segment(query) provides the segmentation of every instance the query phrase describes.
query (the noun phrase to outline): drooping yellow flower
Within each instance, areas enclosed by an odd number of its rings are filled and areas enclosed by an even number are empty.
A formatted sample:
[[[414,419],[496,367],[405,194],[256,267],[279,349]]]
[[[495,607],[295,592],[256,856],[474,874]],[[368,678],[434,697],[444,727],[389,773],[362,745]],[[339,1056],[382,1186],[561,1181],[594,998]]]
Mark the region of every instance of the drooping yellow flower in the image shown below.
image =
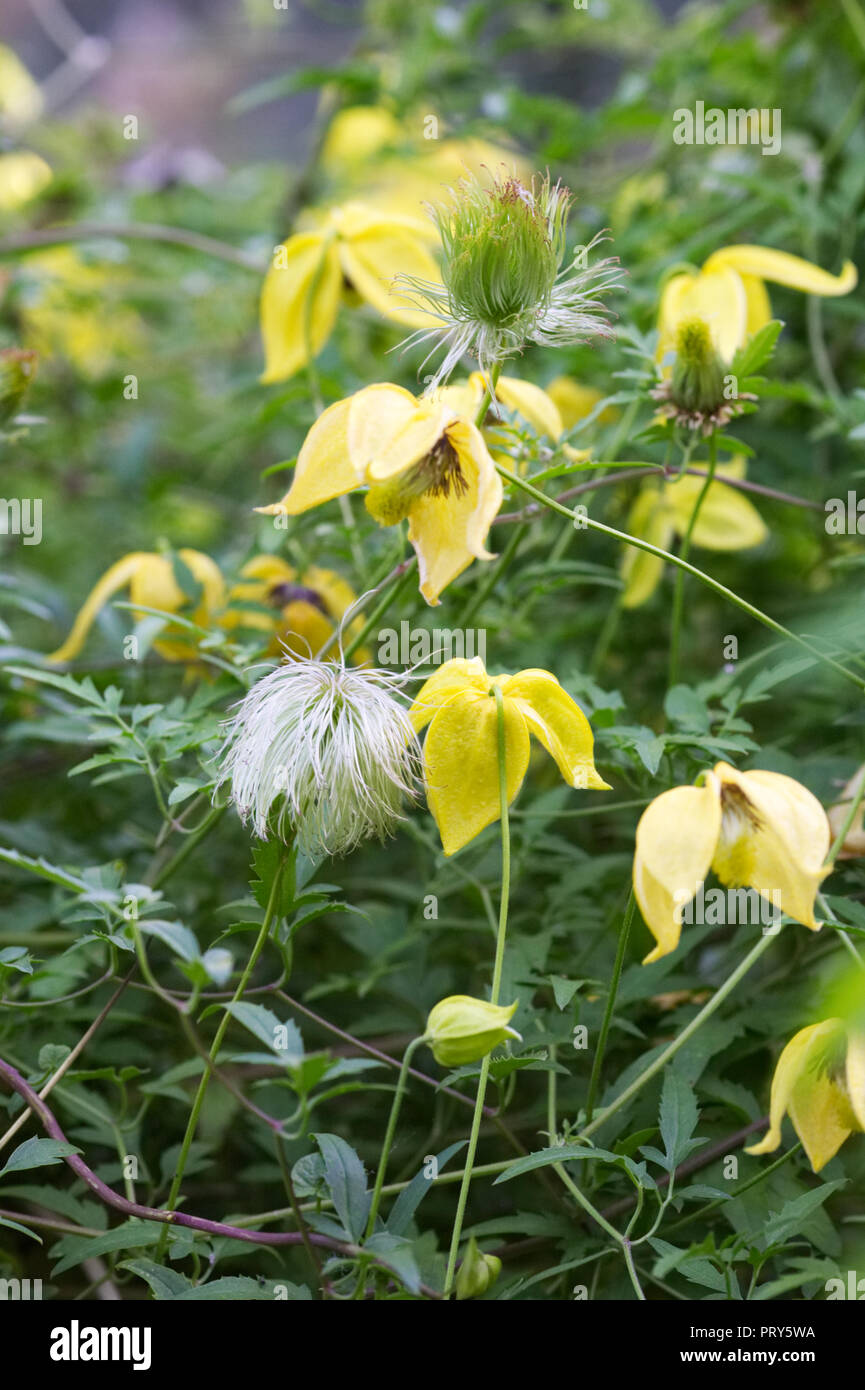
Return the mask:
[[[254,557],[242,567],[240,580],[229,591],[228,606],[219,621],[227,629],[243,627],[272,633],[268,654],[302,657],[314,656],[332,636],[336,626],[357,600],[357,595],[343,578],[329,569],[311,566],[300,573],[279,556],[262,554]],[[346,628],[346,637],[350,638],[363,628],[363,615],[359,614]],[[368,649],[357,648],[354,659],[358,665],[370,660]]]
[[[413,328],[430,327],[431,319],[390,291],[394,276],[402,274],[438,284],[441,276],[430,248],[437,238],[432,224],[421,219],[384,213],[357,202],[331,209],[319,226],[293,235],[277,249],[263,285],[260,310],[265,359],[264,383],[276,382],[290,377],[321,351],[333,330],[340,304],[352,290],[385,317]]]
[[[538,435],[546,438],[555,446],[566,430],[559,409],[549,394],[534,383],[519,378],[500,376],[496,384],[496,401],[528,425]],[[485,394],[485,379],[482,372],[471,373],[467,381],[450,384],[439,389],[435,394],[436,398],[444,401],[469,419],[475,419]],[[482,427],[485,439],[494,457],[511,466],[513,460],[505,451],[513,439],[497,418],[496,404],[492,404]],[[573,461],[583,461],[589,457],[589,451],[574,449],[566,443],[561,446],[564,454]]]
[[[418,733],[429,725],[423,749],[428,804],[439,830],[446,856],[457,852],[500,816],[497,704],[492,687],[499,686],[503,701],[507,795],[509,803],[516,797],[528,769],[531,733],[546,747],[567,784],[578,789],[610,789],[594,768],[592,730],[584,713],[550,672],[532,668],[513,675],[489,676],[480,658],[447,660],[421,687],[409,713]]]
[[[401,387],[377,383],[328,408],[309,431],[298,457],[292,486],[281,502],[257,510],[269,514],[296,515],[367,484],[366,506],[373,517],[385,526],[409,518],[409,539],[417,552],[421,592],[430,605],[438,604],[441,591],[475,559],[492,559],[483,542],[502,501],[502,484],[483,439],[475,425],[444,402],[415,397]]]
[[[508,1006],[500,1006],[470,996],[454,995],[443,999],[433,1007],[428,1016],[425,1035],[436,1059],[442,1066],[457,1067],[484,1057],[508,1038],[520,1039],[520,1035],[508,1025],[518,1006],[518,1001]]]
[[[55,663],[67,662],[75,658],[82,648],[95,618],[110,598],[128,586],[130,602],[146,608],[177,615],[190,606],[190,601],[177,581],[172,556],[155,553],[135,552],[127,555],[110,567],[93,588],[78,614],[66,642],[45,659]],[[195,550],[181,549],[176,553],[201,588],[199,601],[186,616],[199,626],[207,627],[224,602],[224,584],[219,568],[209,556]],[[197,650],[194,635],[169,622],[164,630],[173,635],[169,638],[161,637],[153,643],[154,648],[165,660],[184,662],[197,660]],[[139,612],[138,617],[151,616]]]
[[[785,1113],[789,1114],[815,1173],[820,1171],[834,1156],[851,1133],[865,1131],[865,1033],[848,1029],[841,1018],[831,1018],[801,1029],[782,1050],[772,1081],[769,1130],[761,1142],[748,1148],[746,1152],[756,1155],[774,1152],[781,1144],[781,1126]]]
[[[734,551],[757,547],[767,538],[768,530],[753,504],[741,493],[720,480],[724,476],[738,478],[744,475],[744,457],[738,456],[717,470],[718,477],[709,485],[691,536],[692,545],[716,551]],[[684,474],[659,484],[652,481],[641,487],[628,518],[628,533],[668,551],[674,536],[685,536],[705,479],[694,475]],[[665,562],[660,558],[634,547],[626,547],[620,569],[624,585],[622,603],[628,609],[639,607],[651,597],[661,580]]]
[[[720,249],[711,255],[698,273],[683,272],[672,276],[663,287],[658,320],[659,336],[657,357],[660,362],[674,348],[678,324],[693,318],[702,318],[708,324],[716,349],[724,361],[729,362],[748,338],[771,321],[772,315],[768,294],[764,282],[769,281],[821,297],[846,295],[857,285],[858,273],[852,262],[845,262],[840,274],[835,276],[796,256],[756,245],[735,245]]]
[[[404,138],[404,128],[393,112],[383,106],[357,105],[339,110],[330,123],[320,154],[320,166],[327,173],[343,177],[351,176],[360,165],[366,165],[383,151],[397,147]]]
[[[28,203],[46,188],[53,178],[52,169],[43,158],[34,152],[25,150],[0,154],[0,212],[12,212]]]
[[[634,891],[645,921],[657,943],[643,963],[660,959],[678,947],[684,910],[700,890],[710,868],[727,888],[751,888],[788,916],[816,931],[822,925],[814,919],[814,902],[821,883],[829,871],[823,868],[831,838],[826,814],[814,795],[791,777],[765,770],[741,772],[721,761],[695,786],[679,786],[656,797],[643,813],[637,827],[633,877]]]

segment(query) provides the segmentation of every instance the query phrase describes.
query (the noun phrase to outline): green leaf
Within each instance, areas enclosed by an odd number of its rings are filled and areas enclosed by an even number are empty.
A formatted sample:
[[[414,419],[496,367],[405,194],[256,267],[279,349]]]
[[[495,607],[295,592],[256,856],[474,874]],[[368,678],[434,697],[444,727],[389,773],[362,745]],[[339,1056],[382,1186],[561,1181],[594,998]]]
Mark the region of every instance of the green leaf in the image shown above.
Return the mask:
[[[790,1237],[801,1232],[803,1225],[812,1214],[820,1208],[833,1192],[846,1185],[847,1179],[839,1179],[832,1182],[824,1183],[822,1187],[813,1190],[785,1203],[780,1212],[771,1214],[761,1233],[768,1246],[782,1244]]]
[[[420,1290],[420,1276],[414,1256],[411,1242],[386,1231],[374,1234],[365,1244],[364,1249],[393,1271],[410,1292],[417,1294]]]
[[[772,320],[750,338],[748,342],[736,352],[730,368],[730,373],[740,378],[747,378],[760,370],[773,355],[778,337],[784,325],[782,321]]]
[[[661,1137],[665,1147],[667,1171],[671,1171],[698,1146],[707,1141],[691,1139],[699,1118],[699,1114],[694,1089],[680,1072],[672,1068],[665,1073],[660,1105],[659,1122]]]
[[[12,1153],[0,1173],[0,1177],[12,1172],[59,1164],[64,1156],[81,1153],[80,1149],[70,1143],[49,1138],[30,1138],[17,1147]]]
[[[357,1242],[362,1239],[365,1229],[372,1195],[367,1191],[366,1176],[362,1162],[354,1149],[338,1136],[321,1132],[313,1136],[318,1144],[324,1162],[325,1180],[337,1213],[352,1241]]]
[[[303,1059],[304,1049],[300,1031],[292,1020],[284,1023],[270,1010],[261,1005],[241,1001],[225,1005],[227,1011],[260,1040],[274,1055],[279,1061],[288,1066],[297,1067]]]
[[[141,932],[159,938],[186,962],[197,960],[200,954],[197,940],[191,930],[180,923],[154,919],[139,919],[138,926]]]
[[[426,1177],[426,1163],[398,1196],[386,1223],[387,1230],[393,1235],[403,1235],[421,1202],[434,1185],[436,1179]],[[443,1169],[453,1156],[465,1146],[468,1141],[464,1140],[452,1144],[435,1156],[434,1163],[437,1174]]]

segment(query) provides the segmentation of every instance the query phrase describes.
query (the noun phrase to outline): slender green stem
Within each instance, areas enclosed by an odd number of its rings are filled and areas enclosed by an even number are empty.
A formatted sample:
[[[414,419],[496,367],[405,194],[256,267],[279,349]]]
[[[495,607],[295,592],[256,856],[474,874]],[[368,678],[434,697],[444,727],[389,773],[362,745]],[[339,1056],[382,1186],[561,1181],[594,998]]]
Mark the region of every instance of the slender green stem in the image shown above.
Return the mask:
[[[384,591],[380,600],[361,629],[344,647],[344,657],[347,662],[377,627],[383,615],[411,583],[414,577],[414,558],[402,562],[383,583],[382,587]]]
[[[865,53],[865,15],[856,0],[840,0],[852,28],[864,53]]]
[[[503,700],[500,687],[495,685],[492,692],[496,701],[498,740],[498,769],[502,854],[502,881],[499,919],[491,994],[491,1002],[498,1005],[501,983],[508,916],[510,884],[510,845],[506,761],[506,743]],[[465,1164],[451,1239],[444,1288],[444,1297],[449,1298],[453,1282],[460,1239],[478,1141],[490,1064],[490,1057],[487,1053],[481,1064],[476,1101]]]
[[[579,524],[612,537],[620,542],[637,548],[679,567],[769,629],[808,652],[815,660],[830,667],[853,683],[861,690],[865,690],[865,680],[823,652],[806,639],[791,631],[709,575],[674,554],[582,514]],[[552,510],[574,522],[576,513],[548,497],[526,480],[497,465],[497,470],[503,478]]]
[[[274,1134],[278,1162],[296,1226],[302,1238],[305,1250],[315,1273],[319,1286],[322,1282],[322,1267],[315,1248],[310,1240],[308,1227],[299,1205],[284,1149],[284,1141],[282,1135]]]
[[[669,663],[668,688],[672,688],[677,683],[684,597],[685,571],[679,567],[675,575],[672,612]],[[717,437],[714,431],[709,442],[710,453],[708,469],[701,489],[695,502],[679,552],[681,560],[687,562],[694,530],[702,507],[713,481],[717,465]]]
[[[189,834],[177,851],[154,876],[151,886],[156,889],[161,888],[165,883],[181,866],[226,812],[227,806],[215,806],[196,829]]]
[[[177,1165],[165,1209],[169,1211],[175,1211],[189,1154],[197,1127],[204,1099],[217,1057],[231,1017],[230,1007],[226,1007],[215,1034],[195,1097],[177,1161]],[[275,873],[263,921],[252,951],[231,1000],[231,1005],[238,1003],[242,998],[261,952],[268,938],[276,914],[287,855],[286,851]],[[157,1263],[163,1257],[170,1227],[168,1222],[161,1233],[156,1253]]]
[[[607,1040],[612,1018],[627,945],[635,911],[636,902],[634,893],[631,889],[619,934],[617,948],[603,1019],[593,1062],[586,1105],[586,1121],[590,1122],[593,1115],[595,1102]]]
[[[419,1046],[426,1040],[422,1036],[411,1041],[406,1048],[399,1074],[383,1143],[371,1201],[365,1237],[368,1239],[374,1232],[388,1161],[396,1129],[412,1057]]]
[[[603,1126],[611,1116],[630,1101],[671,1059],[717,1010],[741,980],[764,953],[772,942],[774,933],[765,933],[695,1017],[652,1063],[583,1129],[578,1138],[586,1138]]]
[[[728,1197],[715,1199],[703,1207],[696,1208],[680,1219],[665,1228],[665,1236],[688,1224],[694,1219],[704,1217],[725,1205],[729,1201],[737,1198],[756,1185],[764,1181],[802,1148],[801,1142],[797,1142],[779,1158],[761,1169],[749,1179],[732,1190]]]
[[[525,534],[527,524],[523,523],[514,527],[509,539],[496,564],[488,566],[480,583],[459,616],[455,628],[463,630],[468,627],[477,612],[500,579],[507,571]]]
[[[476,415],[475,422],[476,427],[480,428],[485,421],[488,409],[495,399],[495,388],[501,374],[502,364],[496,362],[491,371],[489,384],[485,384],[484,393]]]

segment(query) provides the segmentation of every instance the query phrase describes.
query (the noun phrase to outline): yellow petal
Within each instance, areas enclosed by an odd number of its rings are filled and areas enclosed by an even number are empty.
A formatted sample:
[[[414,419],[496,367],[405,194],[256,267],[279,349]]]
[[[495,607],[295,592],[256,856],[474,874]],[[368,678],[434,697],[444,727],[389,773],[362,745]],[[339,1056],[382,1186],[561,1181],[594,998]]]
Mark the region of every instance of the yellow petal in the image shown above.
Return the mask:
[[[340,240],[340,255],[343,272],[363,298],[385,317],[413,328],[429,328],[436,322],[435,318],[409,304],[402,289],[392,283],[396,275],[403,275],[439,285],[441,280],[437,263],[414,228],[395,219],[377,222],[350,238]]]
[[[355,605],[358,597],[351,585],[336,573],[328,569],[311,566],[303,573],[302,583],[316,592],[324,603],[328,613],[336,625],[343,617],[347,611]],[[362,630],[364,623],[364,614],[359,610],[344,630],[346,640],[349,640]],[[370,660],[369,650],[364,645],[356,650],[353,659],[356,664],[364,664]],[[318,651],[322,643],[313,650]]]
[[[463,689],[435,712],[427,733],[424,750],[428,805],[436,821],[446,855],[451,855],[474,839],[484,828],[499,819],[500,807],[498,764],[498,721],[496,700],[489,695]],[[523,781],[529,760],[529,736],[522,713],[513,703],[505,702],[503,709],[505,732],[506,784],[508,803],[513,800]]]
[[[424,683],[414,699],[409,713],[413,726],[418,734],[428,724],[437,710],[457,694],[467,690],[480,694],[489,694],[491,683],[480,657],[470,659],[453,658],[443,663]]]
[[[824,1091],[833,1084],[824,1076],[825,1086],[820,1086],[818,1066],[842,1026],[840,1019],[830,1019],[801,1029],[784,1048],[779,1058],[772,1081],[770,1108],[770,1129],[759,1143],[747,1148],[746,1152],[756,1155],[774,1152],[781,1143],[781,1127],[785,1113],[790,1111],[797,1132],[816,1171],[833,1155],[827,1152],[836,1127],[831,1120],[832,1104]],[[838,1138],[832,1153],[836,1152],[848,1131]],[[813,1118],[809,1108],[812,1101],[814,1105]]]
[[[593,733],[585,714],[552,674],[543,670],[529,669],[512,676],[503,677],[500,681],[503,697],[517,701],[531,733],[535,734],[554,759],[564,780],[573,788],[610,789],[595,769],[593,754]]]
[[[713,253],[705,263],[704,270],[730,267],[741,274],[781,284],[810,294],[833,297],[849,293],[857,284],[858,274],[854,263],[846,261],[839,276],[833,275],[808,261],[791,254],[756,245],[733,245]]]
[[[826,814],[817,798],[793,778],[763,770],[741,773],[724,763],[716,764],[715,772],[721,782],[725,813],[737,804],[723,797],[724,788],[735,787],[747,802],[754,819],[738,817],[738,826],[725,827],[712,867],[724,885],[752,887],[795,920],[817,931],[820,925],[814,918],[814,900],[827,871],[822,868],[830,845],[831,834]]]
[[[291,487],[280,502],[256,509],[260,513],[274,515],[296,515],[352,490],[359,482],[358,474],[351,461],[348,439],[349,417],[354,396],[327,407],[309,431],[299,453]]]
[[[282,609],[279,627],[279,651],[298,657],[307,659],[315,656],[333,634],[333,625],[321,610],[307,600],[299,599],[290,602]]]
[[[644,963],[655,961],[676,948],[681,934],[681,910],[695,895],[708,873],[721,829],[721,807],[717,780],[710,773],[702,787],[679,787],[663,793],[653,801],[643,814],[637,827],[633,879],[634,891],[646,924],[656,940],[658,946],[645,958]]]
[[[0,45],[0,114],[11,122],[22,123],[34,120],[41,114],[43,107],[42,90],[13,50],[4,45]]]
[[[176,579],[172,557],[167,555],[148,555],[137,569],[130,582],[130,602],[169,613],[178,612],[187,606],[189,600]],[[224,599],[224,585],[220,569],[208,555],[189,549],[181,549],[177,555],[201,587],[201,598],[189,615],[190,620],[202,627],[208,627],[214,613],[222,606]],[[153,647],[167,661],[193,661],[197,655],[197,637],[167,622]]]
[[[369,464],[367,471],[369,479],[378,482],[400,475],[429,454],[445,433],[446,428],[453,415],[445,404],[426,401],[414,402],[414,408],[395,431],[382,440],[375,456]]]
[[[568,430],[589,414],[603,397],[603,393],[596,388],[580,384],[571,377],[561,376],[553,380],[547,388],[547,393],[558,409],[564,429]],[[614,407],[607,407],[598,418],[598,424],[606,424],[616,416],[617,412]]]
[[[768,293],[762,280],[752,275],[739,273],[745,290],[747,306],[746,327],[746,335],[749,337],[767,325],[772,320],[772,311]]]
[[[141,552],[126,555],[107,570],[91,591],[77,615],[69,635],[61,647],[48,656],[46,660],[59,663],[72,660],[80,651],[96,616],[110,598],[129,583],[141,566],[155,557]]]
[[[750,548],[760,544],[767,538],[768,530],[756,509],[746,497],[734,489],[718,481],[713,481],[706,493],[691,537],[693,545],[717,551],[731,551]],[[686,534],[694,508],[704,485],[704,479],[691,475],[685,475],[665,486],[665,496],[671,508],[677,532],[682,536]]]
[[[501,376],[496,386],[496,396],[506,406],[524,419],[538,434],[547,436],[554,441],[558,440],[564,428],[558,408],[548,394],[535,384],[521,379]]]
[[[865,1131],[865,1033],[854,1032],[849,1035],[846,1062],[846,1083],[850,1105],[860,1129]]]
[[[403,129],[396,117],[383,106],[353,106],[337,112],[330,124],[320,156],[321,166],[329,171],[343,174],[352,172],[358,164],[366,162],[382,149],[399,144],[403,137]]]
[[[351,399],[351,407],[348,424],[347,450],[358,479],[366,479],[371,465],[385,454],[391,441],[414,415],[418,408],[417,399],[404,388],[387,383],[377,383],[358,392]]]
[[[282,259],[271,266],[265,278],[261,297],[260,314],[265,356],[265,371],[261,378],[265,384],[289,378],[320,351],[329,337],[336,318],[342,286],[342,275],[335,243],[329,244],[319,233],[302,233],[290,238],[280,249]]]
[[[630,534],[667,551],[674,535],[673,519],[665,491],[650,484],[640,490],[628,517],[627,529]],[[629,609],[639,607],[651,597],[661,580],[665,563],[663,559],[632,546],[626,546],[622,555],[620,570],[624,585],[621,601],[623,607]]]
[[[675,350],[677,327],[689,318],[701,318],[707,323],[716,349],[725,361],[731,360],[737,348],[744,343],[747,333],[747,299],[743,282],[735,270],[725,265],[702,271],[697,275],[681,274],[671,277],[662,293],[659,320],[659,341],[656,356],[661,363],[667,353]]]
[[[463,421],[456,421],[447,427],[447,437],[457,454],[466,489],[460,496],[454,491],[443,497],[425,493],[412,503],[409,513],[409,538],[418,556],[419,582],[420,592],[430,605],[437,605],[442,591],[475,559],[487,560],[495,557],[486,550],[484,543],[491,524],[500,509],[503,493],[502,483],[480,433],[475,426]]]

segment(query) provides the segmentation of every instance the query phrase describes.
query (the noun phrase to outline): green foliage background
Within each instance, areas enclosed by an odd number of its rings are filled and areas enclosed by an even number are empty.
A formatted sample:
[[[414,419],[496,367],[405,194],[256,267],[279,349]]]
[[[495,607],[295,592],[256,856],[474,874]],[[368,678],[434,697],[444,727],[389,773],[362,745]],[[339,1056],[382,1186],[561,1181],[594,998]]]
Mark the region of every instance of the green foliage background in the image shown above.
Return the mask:
[[[279,497],[287,474],[262,475],[295,454],[315,415],[306,376],[263,388],[257,322],[258,273],[214,256],[144,240],[92,239],[75,248],[85,264],[112,269],[108,282],[72,291],[67,308],[119,333],[102,369],[88,374],[59,352],[43,361],[25,409],[39,421],[2,445],[3,495],[43,498],[44,538],[37,548],[4,538],[0,930],[0,1054],[40,1088],[131,970],[129,985],[49,1100],[69,1139],[105,1181],[130,1195],[121,1156],[138,1156],[137,1201],[164,1203],[202,1061],[161,990],[220,989],[198,960],[216,945],[245,960],[274,865],[229,812],[151,896],[146,889],[207,814],[219,722],[241,693],[254,649],[210,645],[224,665],[199,681],[154,656],[138,664],[117,658],[129,611],[108,609],[70,675],[46,682],[37,656],[57,646],[92,582],[120,555],[164,543],[207,550],[229,576],[262,548],[339,570],[362,593],[391,569],[407,543],[356,508],[353,536],[333,503],[278,532],[251,508]],[[240,94],[247,111],[300,86],[322,87],[332,107],[390,99],[399,114],[436,109],[456,133],[502,134],[575,192],[574,245],[608,224],[628,278],[615,346],[527,352],[515,372],[543,385],[564,372],[618,400],[617,419],[572,436],[597,459],[663,461],[662,448],[635,440],[653,415],[643,379],[662,274],[730,242],[760,242],[835,269],[860,251],[865,211],[865,48],[857,10],[809,3],[690,5],[668,24],[648,0],[472,3],[451,34],[434,4],[369,0],[363,39],[345,64]],[[615,544],[546,513],[527,525],[472,622],[485,628],[490,669],[551,668],[593,721],[598,767],[613,793],[572,793],[539,754],[513,811],[513,889],[503,999],[518,998],[521,1044],[496,1060],[478,1162],[496,1163],[549,1145],[551,1094],[559,1137],[580,1125],[593,1053],[574,1046],[580,1024],[597,1037],[629,886],[635,824],[646,801],[719,759],[793,774],[828,805],[863,759],[863,706],[858,692],[694,583],[688,585],[682,683],[666,690],[672,567],[647,607],[621,614],[605,655],[592,659],[621,582]],[[292,1118],[285,1154],[313,1226],[353,1241],[365,1180],[377,1163],[396,1073],[352,1039],[397,1058],[441,996],[486,991],[501,862],[496,826],[447,862],[422,804],[393,841],[332,863],[291,862],[294,882],[247,999],[288,1026],[290,1064],[268,1055],[264,1014],[232,1020],[222,1061],[234,1088],[270,1114]],[[865,1266],[861,1221],[865,1142],[854,1136],[816,1179],[800,1150],[779,1166],[742,1154],[743,1131],[766,1113],[773,1062],[792,1032],[823,1016],[848,959],[830,923],[817,936],[792,925],[668,1071],[594,1137],[620,1159],[570,1165],[594,1203],[624,1223],[640,1183],[646,1230],[657,1213],[664,1165],[639,1153],[644,1144],[691,1165],[636,1263],[650,1299],[822,1298],[828,1277]],[[773,310],[786,323],[760,408],[730,431],[752,449],[749,479],[817,504],[812,509],[757,498],[771,538],[755,552],[691,556],[729,587],[863,670],[862,541],[825,533],[823,503],[856,488],[863,471],[865,308],[861,293],[825,302],[773,288]],[[304,1249],[265,1249],[173,1229],[164,1271],[153,1262],[159,1227],[110,1212],[67,1169],[28,1170],[0,1174],[0,1276],[42,1277],[53,1297],[79,1296],[102,1278],[81,1262],[98,1255],[125,1297],[226,1297],[319,1297]],[[28,138],[59,174],[38,203],[5,220],[8,239],[62,222],[158,223],[211,235],[264,264],[296,204],[332,197],[318,169],[249,162],[201,191],[184,184],[134,193],[120,176],[129,151],[107,113],[85,108],[73,121],[41,124]],[[623,1261],[546,1167],[498,1185],[482,1174],[472,1184],[466,1229],[504,1261],[490,1298],[568,1300],[579,1283],[597,1300],[634,1297]],[[638,918],[631,935],[602,1076],[607,1100],[688,1022],[753,943],[754,929],[689,928],[675,954],[644,968],[650,937]],[[288,1230],[292,1220],[272,1132],[214,1080],[182,1187],[187,1212]],[[467,1135],[472,1110],[438,1082],[473,1097],[476,1065],[447,1078],[423,1049],[414,1064],[437,1084],[410,1083],[387,1178],[403,1183]],[[416,387],[417,355],[390,353],[401,331],[368,313],[345,311],[318,367],[326,402],[380,379]],[[386,1255],[381,1297],[420,1297],[441,1286],[457,1187],[434,1182]],[[783,153],[673,146],[672,110],[695,104],[783,109]],[[599,51],[622,61],[618,85],[600,107],[534,90],[522,73],[562,52],[590,63]],[[454,628],[489,576],[475,564],[430,611],[410,588],[390,619]],[[7,283],[0,308],[0,347],[24,342],[31,275],[28,254],[0,246]],[[862,865],[844,861],[826,885],[833,911],[865,950]],[[635,494],[634,482],[593,496],[590,513],[622,528]],[[141,978],[123,909],[138,900],[148,948],[154,983]],[[550,464],[524,430],[512,447],[535,473]],[[206,1044],[217,1020],[202,1004],[187,1022]],[[21,1103],[3,1092],[0,1117],[13,1121]],[[723,640],[737,636],[739,660],[724,666]],[[126,373],[138,375],[138,401],[123,399]],[[490,92],[500,99],[495,127],[482,114]],[[739,1156],[737,1183],[723,1173],[729,1153]]]

